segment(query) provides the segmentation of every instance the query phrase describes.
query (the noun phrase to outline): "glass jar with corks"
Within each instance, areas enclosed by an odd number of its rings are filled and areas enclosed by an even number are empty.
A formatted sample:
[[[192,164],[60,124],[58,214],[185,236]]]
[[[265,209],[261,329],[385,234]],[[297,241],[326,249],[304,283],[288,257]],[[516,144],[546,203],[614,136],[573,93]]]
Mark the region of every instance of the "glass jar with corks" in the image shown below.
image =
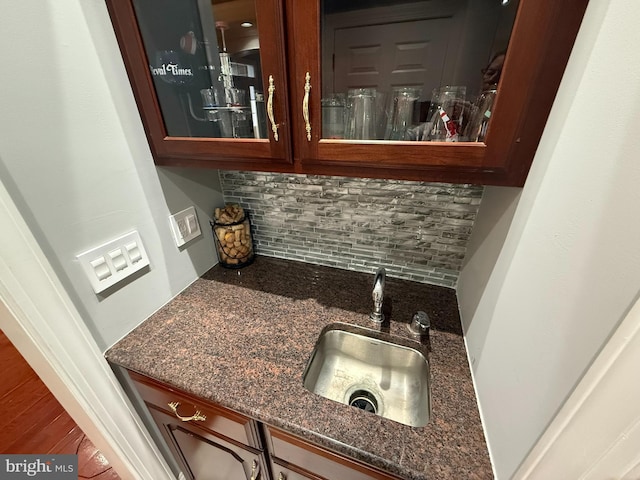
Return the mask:
[[[253,262],[254,258],[254,252],[251,231],[250,221],[243,208],[239,204],[226,204],[224,208],[216,208],[214,212],[214,221],[211,222],[219,260],[221,266],[228,268],[241,268]]]

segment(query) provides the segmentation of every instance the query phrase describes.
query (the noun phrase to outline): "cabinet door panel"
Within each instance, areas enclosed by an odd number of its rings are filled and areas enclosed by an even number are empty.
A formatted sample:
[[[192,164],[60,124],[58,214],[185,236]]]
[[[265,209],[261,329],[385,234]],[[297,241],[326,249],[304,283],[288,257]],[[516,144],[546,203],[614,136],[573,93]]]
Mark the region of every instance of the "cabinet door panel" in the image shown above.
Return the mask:
[[[330,83],[322,86],[322,93],[346,95],[347,126],[344,138],[370,140],[469,141],[466,128],[477,96],[483,88],[498,88],[504,57],[497,53],[506,50],[518,2],[513,0],[507,5],[483,0],[464,0],[453,2],[438,0],[408,3],[399,0],[382,7],[376,1],[363,2],[349,9],[330,0],[323,0],[321,10],[322,48],[331,51],[323,52],[322,75],[323,83],[333,75],[333,91]],[[363,132],[358,129],[352,130],[354,119],[357,123],[363,114],[377,127]],[[362,87],[374,98],[375,108],[370,108],[363,96]],[[440,135],[445,124],[455,126],[455,132]],[[482,69],[492,63],[491,75],[481,74]],[[450,117],[446,119],[437,114],[439,108]],[[451,86],[455,86],[455,98],[451,92]]]
[[[108,6],[156,162],[160,164],[174,160],[216,161],[233,168],[244,164],[252,166],[261,161],[274,164],[291,162],[288,133],[280,127],[276,136],[267,117],[267,103],[272,105],[273,118],[278,125],[286,124],[287,102],[282,25],[282,6],[279,0],[235,0],[213,3],[202,0],[108,0]]]
[[[297,45],[289,50],[293,68],[290,75],[294,105],[302,100],[308,90],[309,122],[300,107],[292,108],[294,151],[305,173],[357,175],[372,177],[520,186],[524,183],[587,4],[589,0],[512,0],[508,2],[493,2],[481,0],[397,2],[339,2],[335,0],[286,0],[288,27]],[[495,73],[494,56],[506,49],[500,76],[493,79],[497,89],[484,139],[480,142],[465,142],[466,125],[477,109],[474,104],[488,77]],[[456,100],[462,113],[454,133],[444,141],[436,134],[417,136],[412,133],[430,132],[433,125],[448,122],[449,112],[437,109],[443,104],[442,96],[432,96],[427,77],[439,77],[439,85],[466,86],[465,98]],[[345,96],[345,138],[341,139],[332,132],[330,139],[323,136],[323,96]],[[419,87],[422,91],[418,100],[411,100],[411,115],[405,115],[411,135],[386,135],[395,131],[398,117],[392,99],[399,96],[390,87]],[[447,49],[444,62],[436,55],[431,72],[406,52],[416,53],[421,59],[432,56],[428,48],[419,49],[429,39],[403,38],[417,25],[433,27],[433,35],[438,37],[438,50]],[[361,118],[372,118],[371,110],[377,113],[374,122],[383,124],[363,135],[350,136],[351,113],[366,112]],[[348,89],[355,87],[376,88],[376,92],[366,92],[364,101],[354,94],[350,101]],[[366,105],[377,102],[380,97],[384,105],[357,109],[353,105]],[[385,33],[387,28],[395,23],[395,34]],[[424,79],[415,80],[419,71],[424,71]],[[398,52],[408,55],[406,60],[398,58]],[[307,72],[311,84],[304,88]],[[386,50],[385,43],[397,46]]]
[[[183,465],[192,479],[197,480],[248,480],[252,478],[257,479],[263,465],[262,455],[258,452],[245,449],[213,435],[192,425],[183,423],[152,405],[149,405],[150,411],[166,442]]]

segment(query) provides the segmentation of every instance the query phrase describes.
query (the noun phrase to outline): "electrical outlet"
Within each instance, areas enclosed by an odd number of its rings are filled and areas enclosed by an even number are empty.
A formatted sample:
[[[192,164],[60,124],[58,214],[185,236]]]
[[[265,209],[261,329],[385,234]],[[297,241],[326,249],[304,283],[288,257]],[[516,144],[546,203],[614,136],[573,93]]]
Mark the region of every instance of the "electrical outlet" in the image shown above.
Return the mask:
[[[180,247],[201,235],[201,230],[196,213],[195,208],[192,206],[169,217],[171,228],[177,247]]]

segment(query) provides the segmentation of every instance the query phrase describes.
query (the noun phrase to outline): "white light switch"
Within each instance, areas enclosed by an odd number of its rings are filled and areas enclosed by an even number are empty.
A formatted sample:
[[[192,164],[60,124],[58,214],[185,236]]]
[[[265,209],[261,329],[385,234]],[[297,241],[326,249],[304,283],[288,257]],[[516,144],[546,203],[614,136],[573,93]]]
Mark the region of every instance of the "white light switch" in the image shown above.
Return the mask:
[[[132,242],[124,246],[128,254],[129,258],[132,263],[135,263],[142,259],[142,256],[139,248],[136,242]]]
[[[199,223],[197,219],[195,208],[192,206],[169,217],[172,232],[177,246],[179,247],[201,235],[201,231]]]
[[[108,277],[112,275],[109,267],[104,257],[100,257],[90,262],[90,263],[94,270],[96,276],[99,280],[103,280]]]
[[[112,286],[139,270],[149,265],[149,260],[137,230],[86,251],[76,256],[92,286],[95,293],[99,293]]]
[[[195,216],[195,215],[188,214],[186,218],[186,222],[189,235],[195,232],[199,232],[199,225]]]
[[[117,249],[109,253],[112,263],[117,272],[127,267],[127,262],[124,257],[121,249]]]

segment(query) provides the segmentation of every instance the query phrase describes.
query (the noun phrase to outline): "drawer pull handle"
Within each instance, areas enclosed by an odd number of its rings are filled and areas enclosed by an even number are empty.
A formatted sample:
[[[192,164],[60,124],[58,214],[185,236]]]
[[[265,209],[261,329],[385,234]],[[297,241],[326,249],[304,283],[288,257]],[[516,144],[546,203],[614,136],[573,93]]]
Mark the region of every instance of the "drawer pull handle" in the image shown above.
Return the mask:
[[[251,479],[249,480],[255,480],[259,477],[257,476],[258,470],[258,465],[256,461],[254,460],[252,464],[251,475]]]
[[[278,125],[275,121],[273,110],[273,95],[275,91],[274,79],[272,75],[269,75],[268,99],[267,102],[267,111],[269,119],[270,120],[274,139],[277,142],[279,138],[278,135]]]
[[[177,410],[180,405],[180,402],[172,402],[167,405],[173,412],[177,418],[184,422],[193,421],[206,421],[206,415],[202,414],[200,410],[197,410],[192,416],[188,417],[184,417],[178,414]]]
[[[303,100],[303,114],[307,136],[307,140],[311,142],[311,127],[309,113],[309,93],[311,89],[310,79],[311,77],[309,72],[306,72],[304,90],[305,92]]]

